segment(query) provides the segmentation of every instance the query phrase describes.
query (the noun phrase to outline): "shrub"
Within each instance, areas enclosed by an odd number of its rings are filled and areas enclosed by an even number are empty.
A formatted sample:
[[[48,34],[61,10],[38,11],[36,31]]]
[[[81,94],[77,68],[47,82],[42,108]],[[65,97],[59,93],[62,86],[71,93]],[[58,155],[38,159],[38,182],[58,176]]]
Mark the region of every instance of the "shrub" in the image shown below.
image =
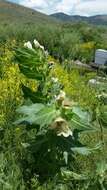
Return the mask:
[[[18,61],[20,70],[26,77],[31,78],[35,78],[38,82],[38,87],[34,94],[30,88],[22,85],[22,88],[26,98],[30,98],[32,102],[28,105],[24,105],[17,110],[19,114],[24,115],[14,124],[29,128],[30,134],[27,130],[27,137],[25,141],[22,145],[26,153],[23,159],[25,159],[28,164],[29,168],[28,176],[31,176],[31,174],[38,176],[39,181],[43,184],[41,188],[45,187],[45,184],[49,183],[47,187],[55,188],[54,181],[55,178],[59,189],[61,188],[65,188],[69,189],[74,188],[82,188],[86,189],[97,188],[105,188],[107,183],[105,174],[106,170],[105,157],[102,155],[104,162],[100,163],[101,168],[105,168],[104,170],[96,167],[95,177],[90,169],[87,175],[84,168],[78,175],[78,169],[80,172],[80,167],[76,165],[78,158],[80,159],[87,155],[88,159],[92,153],[93,157],[97,151],[101,152],[105,149],[104,140],[104,136],[103,129],[105,128],[107,120],[106,115],[106,111],[107,107],[105,105],[105,108],[99,104],[97,106],[93,101],[92,105],[88,105],[85,98],[86,107],[84,108],[79,105],[75,102],[70,101],[69,97],[66,97],[66,93],[62,89],[67,82],[70,86],[74,81],[74,91],[77,84],[81,85],[82,91],[77,101],[81,100],[81,95],[86,94],[86,89],[83,91],[86,85],[87,77],[84,83],[84,77],[80,77],[79,73],[76,71],[72,72],[71,78],[67,72],[65,77],[62,76],[63,69],[59,72],[54,69],[54,71],[50,73],[50,69],[49,69],[46,56],[44,50],[37,42],[38,46],[35,50],[31,45],[27,48],[16,49],[16,58]],[[101,132],[101,143],[96,144],[93,148],[84,146],[81,141],[80,135],[86,133],[92,134],[92,132]],[[32,187],[37,184],[32,177]],[[55,78],[55,74],[59,74],[61,75],[59,79]],[[23,169],[27,171],[26,165]],[[91,91],[91,95],[89,95],[88,100],[92,94],[92,89]],[[33,136],[30,135],[33,129]],[[88,93],[90,89],[87,85]],[[100,111],[102,107],[105,111]],[[73,82],[72,83],[68,83],[69,80]],[[78,157],[79,153],[82,156]],[[84,103],[84,97],[82,97],[83,101]],[[94,161],[94,166],[95,168],[95,159]],[[60,180],[61,184],[57,182]],[[52,181],[52,186],[50,182],[48,181]],[[64,103],[68,101],[70,103]],[[100,174],[103,172],[103,176]],[[72,90],[70,91],[75,94]],[[27,177],[25,175],[25,180]],[[99,143],[98,137],[97,139]],[[51,78],[49,77],[54,76]]]

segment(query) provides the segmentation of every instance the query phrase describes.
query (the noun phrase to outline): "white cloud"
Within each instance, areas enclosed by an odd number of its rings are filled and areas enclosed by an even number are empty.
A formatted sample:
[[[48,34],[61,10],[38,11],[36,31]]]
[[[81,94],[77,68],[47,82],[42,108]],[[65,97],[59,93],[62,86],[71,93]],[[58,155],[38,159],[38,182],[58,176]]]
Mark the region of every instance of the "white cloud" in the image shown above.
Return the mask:
[[[48,4],[47,1],[41,0],[35,0],[37,1],[33,0],[24,0],[20,1],[20,4],[31,8],[37,8],[42,9],[43,7],[46,8]]]
[[[56,7],[56,11],[60,12],[69,13],[71,14],[72,13],[75,11],[75,7],[79,4],[80,4],[81,0],[62,0],[62,2],[59,2]]]
[[[78,14],[87,16],[99,14],[107,14],[107,0],[91,0],[89,1],[88,1],[84,2],[86,1],[79,3],[81,4],[77,5],[75,10],[75,14]]]
[[[45,13],[50,14],[56,12],[63,12],[69,14],[87,15],[88,16],[98,14],[107,14],[107,0],[19,0],[19,2],[22,5],[38,10]],[[9,0],[12,1],[14,0]]]
[[[55,11],[57,3],[61,0],[50,0],[52,1],[46,0],[20,0],[20,4],[25,6],[28,7],[33,8],[33,9],[41,11],[45,13],[50,14]]]
[[[62,2],[57,4],[56,9],[58,12],[62,12],[70,14],[84,15],[87,16],[98,14],[107,14],[107,0],[62,0]]]

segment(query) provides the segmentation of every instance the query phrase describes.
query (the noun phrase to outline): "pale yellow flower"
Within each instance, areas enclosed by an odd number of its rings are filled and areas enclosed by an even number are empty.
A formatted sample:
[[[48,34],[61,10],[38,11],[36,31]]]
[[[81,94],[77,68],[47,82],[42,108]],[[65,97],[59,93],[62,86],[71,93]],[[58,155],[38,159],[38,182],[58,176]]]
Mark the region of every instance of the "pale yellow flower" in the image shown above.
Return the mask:
[[[56,97],[57,102],[59,100],[64,100],[66,95],[66,93],[64,91],[60,90],[60,94],[57,96]]]
[[[24,47],[27,47],[28,49],[32,49],[32,45],[30,41],[26,42],[24,45]]]
[[[73,134],[68,125],[67,121],[61,117],[59,117],[51,124],[50,129],[51,129],[55,130],[57,134],[57,136],[61,136],[68,137],[73,135]]]
[[[40,46],[39,42],[35,39],[34,40],[34,44],[36,48],[39,48]]]

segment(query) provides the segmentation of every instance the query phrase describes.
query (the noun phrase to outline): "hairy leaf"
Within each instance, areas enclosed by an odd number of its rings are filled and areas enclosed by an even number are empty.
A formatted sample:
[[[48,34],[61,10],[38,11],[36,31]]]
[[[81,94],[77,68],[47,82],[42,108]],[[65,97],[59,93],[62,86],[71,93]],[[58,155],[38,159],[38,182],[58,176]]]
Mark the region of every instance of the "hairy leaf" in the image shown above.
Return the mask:
[[[71,148],[72,151],[76,153],[83,154],[81,155],[86,155],[86,156],[90,154],[96,150],[100,149],[102,145],[103,144],[99,143],[94,147],[92,148],[84,147],[86,146],[82,147],[75,147]]]
[[[32,68],[19,64],[20,71],[27,77],[31,79],[33,79],[42,80],[43,76],[43,74],[41,74],[35,69],[34,71]]]
[[[83,108],[77,107],[73,107],[72,111],[73,113],[73,115],[71,121],[71,125],[75,128],[79,129],[81,131],[90,131],[91,129],[91,131],[95,129],[92,127],[91,119],[92,121],[91,114],[88,112],[81,109]]]
[[[91,120],[91,115],[88,111],[84,111],[82,108],[78,107],[73,107],[73,110],[72,110],[74,114],[76,114],[81,120],[81,121],[85,122],[84,121],[88,123],[88,125]]]
[[[78,174],[72,171],[67,170],[63,168],[62,167],[61,172],[62,176],[67,180],[75,180],[73,179],[78,180],[82,180],[86,179],[86,176],[82,175],[83,174]]]
[[[45,106],[41,104],[33,104],[30,106],[24,106],[19,109],[18,110],[19,113],[23,113],[24,115],[24,117],[15,122],[18,124],[22,124],[20,123],[26,122],[30,124],[36,124],[41,126],[41,127],[51,124],[54,119],[58,116],[60,115],[60,114],[59,110],[57,110],[53,107]]]
[[[33,104],[29,106],[27,106],[25,105],[20,107],[20,108],[16,110],[18,112],[25,115],[30,115],[35,114],[45,107],[43,104]]]
[[[42,96],[44,95],[40,92],[38,90],[37,92],[33,92],[30,88],[27,87],[22,84],[22,89],[24,94],[24,98],[28,98],[34,103],[45,103],[47,101],[47,97],[46,96]]]

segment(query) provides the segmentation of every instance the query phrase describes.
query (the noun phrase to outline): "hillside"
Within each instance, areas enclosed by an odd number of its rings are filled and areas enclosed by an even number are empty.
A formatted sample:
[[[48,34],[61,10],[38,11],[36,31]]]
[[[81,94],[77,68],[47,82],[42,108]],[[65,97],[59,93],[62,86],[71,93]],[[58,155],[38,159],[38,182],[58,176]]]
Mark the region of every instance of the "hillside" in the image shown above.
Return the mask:
[[[54,20],[56,19],[51,18],[47,15],[41,13],[31,9],[18,5],[17,4],[8,2],[4,0],[0,0],[0,23],[9,24],[13,23],[12,22],[16,24],[18,23],[19,25],[20,23],[27,24],[32,23],[37,24],[35,23],[40,24],[48,23],[51,24],[55,24],[58,22]]]
[[[61,21],[68,22],[76,22],[83,21],[88,22],[92,24],[103,25],[107,25],[107,15],[99,15],[88,17],[76,15],[73,16],[62,13],[54,13],[56,14],[52,14],[51,16]]]

